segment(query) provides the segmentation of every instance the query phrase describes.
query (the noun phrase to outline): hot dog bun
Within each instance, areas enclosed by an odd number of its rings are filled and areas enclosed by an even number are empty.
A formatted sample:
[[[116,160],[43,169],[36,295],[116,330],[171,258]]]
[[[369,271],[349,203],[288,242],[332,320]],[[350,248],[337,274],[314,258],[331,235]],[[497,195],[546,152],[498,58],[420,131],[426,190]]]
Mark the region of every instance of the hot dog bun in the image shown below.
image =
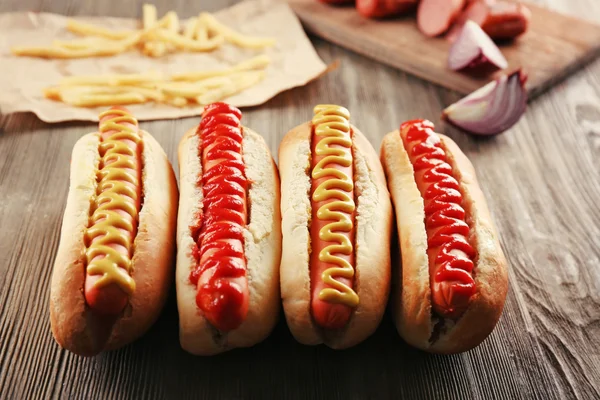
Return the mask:
[[[465,313],[456,321],[444,320],[445,326],[439,333],[434,326],[440,320],[432,317],[430,278],[428,263],[424,203],[415,181],[413,168],[398,130],[385,135],[381,149],[381,156],[395,210],[401,253],[401,266],[394,286],[402,289],[393,293],[394,318],[399,333],[406,342],[425,351],[448,354],[466,351],[479,345],[493,330],[502,312],[508,288],[508,282],[505,257],[501,249],[495,227],[489,213],[486,201],[477,181],[473,165],[450,138],[440,134],[441,143],[456,178],[460,185],[467,222],[471,229],[469,241],[476,250],[474,277],[477,291]]]
[[[279,148],[279,158],[281,181],[282,236],[281,289],[284,310],[288,325],[293,335],[299,342],[309,345],[325,344],[333,349],[341,349],[353,346],[364,340],[376,330],[384,313],[389,293],[390,271],[390,255],[389,240],[391,232],[391,205],[382,167],[372,146],[359,130],[352,126],[356,200],[355,247],[355,273],[354,288],[360,300],[358,307],[354,310],[346,327],[336,332],[325,332],[316,325],[311,315],[311,287],[309,266],[310,252],[310,224],[312,203],[309,195],[311,186],[310,170],[311,160],[311,121],[293,128],[284,138]]]
[[[134,271],[132,275],[136,283],[136,288],[122,314],[114,320],[101,318],[88,309],[83,292],[85,277],[84,232],[88,226],[92,198],[96,191],[96,175],[100,159],[99,150],[100,136],[98,132],[87,134],[78,140],[72,152],[70,187],[62,225],[60,242],[56,257],[51,281],[50,314],[52,332],[59,345],[72,352],[84,356],[93,356],[105,350],[116,349],[130,343],[145,333],[157,319],[165,303],[172,280],[172,267],[175,251],[175,229],[178,194],[176,180],[171,166],[161,146],[148,132],[140,131],[143,140],[142,161],[143,168],[142,177],[143,205],[139,214],[138,232],[134,241],[134,252],[132,260]]]
[[[249,128],[243,127],[243,139],[242,150],[246,174],[251,183],[248,195],[250,224],[244,229],[244,247],[246,259],[249,293],[249,305],[247,317],[239,327],[225,334],[218,331],[201,315],[196,303],[196,288],[190,281],[190,272],[196,263],[192,253],[194,242],[189,228],[195,225],[203,196],[202,188],[197,184],[201,171],[201,162],[198,152],[200,141],[195,128],[189,130],[181,140],[178,151],[179,158],[181,198],[180,202],[177,229],[177,241],[178,247],[176,280],[178,305],[180,324],[180,343],[184,350],[197,355],[212,355],[236,348],[252,346],[266,338],[272,330],[278,319],[279,309],[279,264],[281,253],[281,236],[279,202],[280,197],[278,171],[264,139]]]

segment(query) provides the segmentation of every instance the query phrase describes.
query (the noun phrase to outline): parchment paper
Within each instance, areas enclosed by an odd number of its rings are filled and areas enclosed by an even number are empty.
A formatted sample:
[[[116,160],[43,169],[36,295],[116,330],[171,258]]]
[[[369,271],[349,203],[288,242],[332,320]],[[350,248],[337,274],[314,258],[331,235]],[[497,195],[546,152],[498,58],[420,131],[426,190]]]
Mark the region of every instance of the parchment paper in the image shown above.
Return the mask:
[[[136,73],[156,70],[168,74],[190,71],[224,68],[259,54],[268,54],[273,62],[266,70],[266,78],[255,86],[227,99],[228,103],[240,107],[260,105],[281,92],[291,88],[304,85],[324,72],[326,67],[312,46],[295,15],[285,3],[272,0],[250,0],[213,14],[221,21],[239,32],[255,36],[267,36],[276,38],[277,44],[271,48],[259,50],[241,49],[229,43],[223,44],[220,49],[207,53],[178,52],[159,58],[146,57],[136,49],[117,56],[62,60],[12,56],[10,46],[36,46],[49,45],[55,39],[73,39],[79,37],[65,30],[68,17],[46,13],[9,13],[0,15],[0,112],[4,114],[25,111],[33,111],[42,121],[55,122],[74,120],[97,121],[98,114],[107,108],[80,108],[44,98],[42,92],[43,88],[57,84],[62,77],[78,75],[121,73]],[[202,106],[190,106],[182,108],[154,103],[146,103],[127,106],[139,120],[170,119],[200,115]],[[78,18],[82,21],[99,24],[116,30],[139,29],[142,23],[138,20],[117,18]]]

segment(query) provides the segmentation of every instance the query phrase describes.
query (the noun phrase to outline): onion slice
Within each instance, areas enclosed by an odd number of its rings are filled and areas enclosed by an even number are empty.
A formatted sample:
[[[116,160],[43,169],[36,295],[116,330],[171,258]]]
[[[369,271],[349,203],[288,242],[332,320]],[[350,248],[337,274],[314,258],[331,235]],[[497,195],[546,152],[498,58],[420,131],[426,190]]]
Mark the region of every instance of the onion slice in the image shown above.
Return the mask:
[[[500,69],[504,69],[508,67],[508,62],[500,50],[490,37],[486,34],[480,26],[472,20],[468,20],[464,25],[457,38],[453,43],[449,51],[448,66],[451,69],[456,71],[490,65]]]
[[[503,75],[482,87],[455,103],[447,107],[442,114],[442,119],[467,132],[478,135],[493,135],[501,133],[513,126],[525,112],[527,103],[527,93],[525,87],[526,76],[520,69],[507,76]]]

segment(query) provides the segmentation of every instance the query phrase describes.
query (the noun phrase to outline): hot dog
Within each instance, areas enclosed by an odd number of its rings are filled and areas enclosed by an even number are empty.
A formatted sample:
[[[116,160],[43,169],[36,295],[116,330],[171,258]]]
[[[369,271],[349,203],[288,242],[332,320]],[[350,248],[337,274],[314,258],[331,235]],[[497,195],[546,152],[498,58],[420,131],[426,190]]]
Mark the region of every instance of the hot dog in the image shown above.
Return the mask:
[[[459,17],[447,36],[448,40],[453,41],[455,40],[466,21],[470,19],[482,27],[482,28],[492,39],[499,40],[516,38],[527,31],[531,16],[531,12],[524,4],[503,1],[489,0],[478,0],[470,3],[464,11]]]
[[[373,333],[381,321],[389,294],[390,274],[389,240],[391,233],[391,204],[381,165],[373,148],[361,132],[351,124],[348,109],[335,105],[317,105],[312,120],[296,127],[286,134],[279,148],[282,221],[281,295],[287,323],[294,337],[303,344],[314,345],[323,343],[332,348],[339,349],[350,347],[364,340]]]
[[[123,119],[120,123],[113,119],[119,115],[116,109],[100,115],[100,134],[102,142],[99,147],[100,153],[103,157],[104,167],[99,171],[100,177],[97,192],[96,207],[91,216],[91,224],[84,237],[90,241],[86,251],[87,263],[84,294],[87,303],[91,308],[103,314],[114,315],[120,313],[127,304],[127,295],[132,293],[135,288],[135,283],[127,268],[130,262],[128,258],[137,232],[136,222],[140,208],[141,192],[140,134],[136,121],[123,113]],[[119,196],[122,204],[117,204],[114,196]],[[113,268],[111,275],[104,272]]]
[[[401,271],[397,284],[403,289],[394,294],[394,315],[398,332],[411,345],[430,352],[441,353],[455,353],[468,350],[480,344],[493,330],[502,312],[508,287],[506,261],[498,241],[498,237],[483,195],[478,185],[472,165],[454,142],[446,136],[435,133],[433,124],[425,120],[416,120],[403,123],[398,131],[391,132],[383,138],[381,156],[396,214],[401,256]]]
[[[460,14],[466,4],[466,0],[421,0],[418,7],[417,14],[417,24],[420,31],[426,36],[433,37],[443,34],[448,30]]]
[[[178,191],[174,173],[162,148],[149,133],[139,129],[137,120],[126,108],[113,107],[100,115],[99,131],[85,135],[75,144],[72,154],[70,186],[52,278],[50,304],[51,326],[56,341],[71,352],[85,356],[90,356],[126,345],[145,333],[157,318],[165,303],[170,284],[175,247],[174,239]]]
[[[212,355],[236,348],[252,346],[267,337],[277,321],[279,305],[279,264],[281,253],[281,234],[279,204],[279,178],[277,168],[262,137],[241,124],[242,113],[236,108],[225,103],[215,103],[205,107],[199,126],[188,131],[181,140],[179,147],[179,160],[181,193],[177,229],[178,248],[176,274],[177,298],[180,321],[180,342],[185,351],[198,355]]]
[[[500,1],[490,6],[486,16],[480,24],[483,30],[493,39],[513,39],[527,31],[531,17],[531,11],[524,5],[520,3],[512,3],[504,1]]]
[[[398,15],[414,9],[418,2],[418,0],[356,0],[356,10],[362,15],[369,18],[378,18]]]

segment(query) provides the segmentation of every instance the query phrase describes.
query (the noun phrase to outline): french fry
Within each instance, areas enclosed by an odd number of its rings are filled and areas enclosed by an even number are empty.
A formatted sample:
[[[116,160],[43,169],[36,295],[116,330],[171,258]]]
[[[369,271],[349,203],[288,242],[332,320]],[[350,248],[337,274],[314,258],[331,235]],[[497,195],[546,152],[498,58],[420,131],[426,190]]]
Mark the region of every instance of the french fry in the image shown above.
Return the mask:
[[[210,90],[218,88],[232,83],[231,79],[223,77],[216,77],[195,83],[163,84],[158,86],[167,96],[176,96],[188,98],[194,98]]]
[[[225,85],[207,92],[196,97],[196,102],[202,105],[210,104],[216,101],[220,101],[232,96],[254,85],[263,79],[265,75],[264,71],[253,71],[244,73],[243,75],[232,79],[231,84]]]
[[[63,100],[68,104],[79,107],[96,107],[101,106],[124,105],[145,103],[147,100],[144,96],[138,93],[122,93],[118,94],[86,94],[78,96],[63,98]]]
[[[229,96],[229,93],[233,93],[235,90],[235,86],[233,82],[229,82],[229,84],[218,88],[213,89],[207,92],[196,97],[195,100],[198,104],[203,105],[211,104],[211,103],[222,100]]]
[[[154,27],[157,21],[157,11],[156,7],[152,4],[144,4],[142,8],[142,25],[145,30],[149,29]]]
[[[91,48],[69,49],[62,47],[15,47],[11,48],[11,52],[15,55],[20,56],[27,56],[43,58],[69,59],[74,58],[101,57],[108,56],[112,56],[123,52],[125,50],[120,46],[116,45],[113,45],[102,48]]]
[[[205,22],[208,27],[224,36],[225,40],[240,47],[247,48],[253,48],[258,49],[273,46],[276,41],[272,38],[265,38],[244,36],[218,21],[215,17],[208,13],[201,13],[199,18]]]
[[[144,50],[144,54],[155,58],[159,58],[163,56],[168,52],[168,48],[166,43],[159,41],[154,41],[152,42],[146,42]]]
[[[78,20],[70,19],[67,22],[67,29],[72,32],[84,36],[97,36],[115,40],[124,39],[136,32],[134,31],[116,31],[111,30],[98,26],[77,21]]]
[[[195,32],[194,37],[197,41],[202,42],[208,41],[209,37],[208,33],[208,28],[206,24],[201,17],[199,17],[197,23]]]
[[[257,69],[263,69],[270,64],[271,60],[267,55],[260,55],[244,61],[232,67],[218,70],[212,70],[175,74],[170,77],[176,81],[195,81],[215,76],[223,76],[232,74],[238,72]]]
[[[276,42],[273,38],[247,36],[240,33],[218,21],[215,17],[208,13],[200,13],[197,17],[188,19],[182,29],[179,17],[173,10],[168,12],[159,20],[155,6],[151,4],[144,4],[142,11],[142,28],[137,30],[114,31],[104,27],[71,19],[67,20],[67,30],[84,37],[70,41],[54,40],[51,46],[15,47],[11,48],[12,53],[18,56],[25,56],[60,59],[111,56],[124,52],[138,44],[143,54],[152,57],[161,57],[169,53],[179,50],[206,52],[218,49],[225,41],[243,48],[258,49],[271,46]]]
[[[115,44],[116,40],[92,36],[94,37],[87,37],[80,39],[73,40],[69,41],[55,40],[51,43],[53,47],[62,47],[68,49],[83,49],[88,48],[99,45],[106,44]]]
[[[164,16],[165,22],[166,20],[165,28],[171,31],[176,33],[180,31],[180,26],[179,19],[177,15],[174,11],[170,11]]]
[[[245,70],[234,72],[226,76],[214,76],[194,81],[181,81],[169,80],[159,73],[155,71],[139,74],[118,74],[99,76],[81,76],[65,78],[56,86],[44,89],[44,96],[50,99],[61,101],[74,106],[86,107],[109,104],[112,99],[115,104],[136,104],[151,101],[160,102],[180,107],[187,105],[190,101],[205,104],[221,100],[236,94],[256,84],[265,77],[265,70]],[[251,59],[237,65],[264,65],[264,63],[258,64]]]
[[[108,86],[131,85],[136,85],[142,83],[157,82],[167,80],[162,74],[154,71],[141,74],[118,74],[108,75],[86,76],[75,76],[62,79],[59,84],[63,86],[91,85]]]
[[[107,86],[82,85],[80,86],[57,86],[45,89],[43,93],[45,97],[57,100],[62,100],[71,104],[78,103],[77,99],[85,96],[98,95],[116,95],[120,96],[126,94],[136,94],[142,96],[147,100],[161,102],[165,100],[165,95],[160,90],[136,86],[124,85],[111,87]]]
[[[233,67],[236,71],[240,71],[258,69],[263,69],[267,67],[271,62],[271,58],[268,56],[263,54],[243,61]]]
[[[177,47],[187,50],[201,52],[215,50],[224,40],[223,36],[216,36],[203,42],[195,41],[165,29],[159,29],[155,32],[159,38],[173,44]]]
[[[231,76],[236,86],[236,91],[229,96],[236,94],[251,87],[255,85],[264,79],[266,75],[265,71],[253,71],[247,72]]]
[[[122,53],[126,51],[137,43],[142,36],[142,32],[137,32],[116,41],[100,37],[93,37],[71,42],[55,41],[52,46],[46,47],[14,47],[10,49],[12,53],[19,56],[28,56],[46,58],[57,58],[61,59],[95,57],[110,56]]]
[[[164,93],[159,90],[155,89],[144,88],[139,86],[133,86],[123,85],[117,87],[118,91],[119,92],[115,92],[119,94],[132,93],[136,93],[142,95],[146,98],[153,101],[160,102],[164,101],[165,97]]]
[[[197,28],[198,18],[190,18],[185,24],[183,34],[183,36],[190,39],[194,39],[194,36]]]
[[[148,39],[152,39],[152,34],[153,30],[157,24],[157,11],[156,7],[152,4],[144,4],[142,10],[142,25],[145,32],[144,38]],[[163,50],[158,48],[157,43],[159,42],[148,40],[143,43],[143,53],[148,56],[155,57],[162,56]]]
[[[179,18],[174,11],[170,11],[165,15],[166,23],[165,28],[177,35],[181,28]],[[165,52],[172,52],[176,50],[176,47],[171,43],[164,43],[165,47]]]
[[[204,104],[228,98],[260,82],[265,76],[265,69],[272,61],[264,54],[246,60],[227,68],[174,74],[169,76],[155,70],[142,73],[75,76],[62,79],[57,86],[44,89],[43,94],[47,98],[78,107],[89,107],[116,104],[138,104],[152,101],[180,107],[195,103]],[[241,47],[254,48],[270,45],[272,38],[246,38],[220,23],[209,14],[203,13],[186,21],[182,33],[179,18],[175,12],[169,12],[158,21],[155,6],[144,5],[142,30],[114,32],[99,27],[74,21],[68,29],[87,37],[70,41],[55,40],[50,47],[13,48],[12,52],[43,57],[70,58],[117,54],[125,51],[136,45],[140,45],[143,53],[157,58],[176,49],[192,51],[211,51],[227,41]]]
[[[177,107],[183,107],[187,105],[188,103],[187,99],[183,97],[168,97],[165,99],[165,103]]]
[[[107,99],[111,96],[120,97],[122,102],[126,98],[138,100],[127,100],[132,101],[141,102],[141,98],[146,102],[146,97],[141,93],[132,91],[117,87],[108,88],[110,87],[85,86],[80,86],[76,87],[67,87],[65,88],[55,87],[45,92],[48,97],[58,97],[63,101],[69,104],[76,105],[90,102],[90,99],[98,96],[102,96]],[[129,97],[124,97],[123,95],[127,95]]]
[[[171,51],[173,46],[170,46],[159,39],[156,34],[156,30],[163,28],[176,32],[179,30],[179,21],[177,15],[172,11],[169,12],[158,21],[157,20],[157,11],[155,6],[150,4],[145,4],[143,10],[143,20],[144,36],[147,40],[144,44],[142,52],[146,55],[155,58],[159,58]]]
[[[143,31],[138,31],[119,41],[118,40],[118,44],[124,48],[126,50],[136,45],[141,39],[144,36],[145,32]]]
[[[54,91],[49,92],[49,94],[58,93],[61,98],[64,95],[70,95],[74,97],[78,95],[98,94],[107,95],[138,94],[144,96],[146,99],[160,102],[165,99],[165,95],[159,90],[135,86],[122,85],[117,87],[101,87],[87,86],[64,88],[65,89],[58,88],[54,88]]]

